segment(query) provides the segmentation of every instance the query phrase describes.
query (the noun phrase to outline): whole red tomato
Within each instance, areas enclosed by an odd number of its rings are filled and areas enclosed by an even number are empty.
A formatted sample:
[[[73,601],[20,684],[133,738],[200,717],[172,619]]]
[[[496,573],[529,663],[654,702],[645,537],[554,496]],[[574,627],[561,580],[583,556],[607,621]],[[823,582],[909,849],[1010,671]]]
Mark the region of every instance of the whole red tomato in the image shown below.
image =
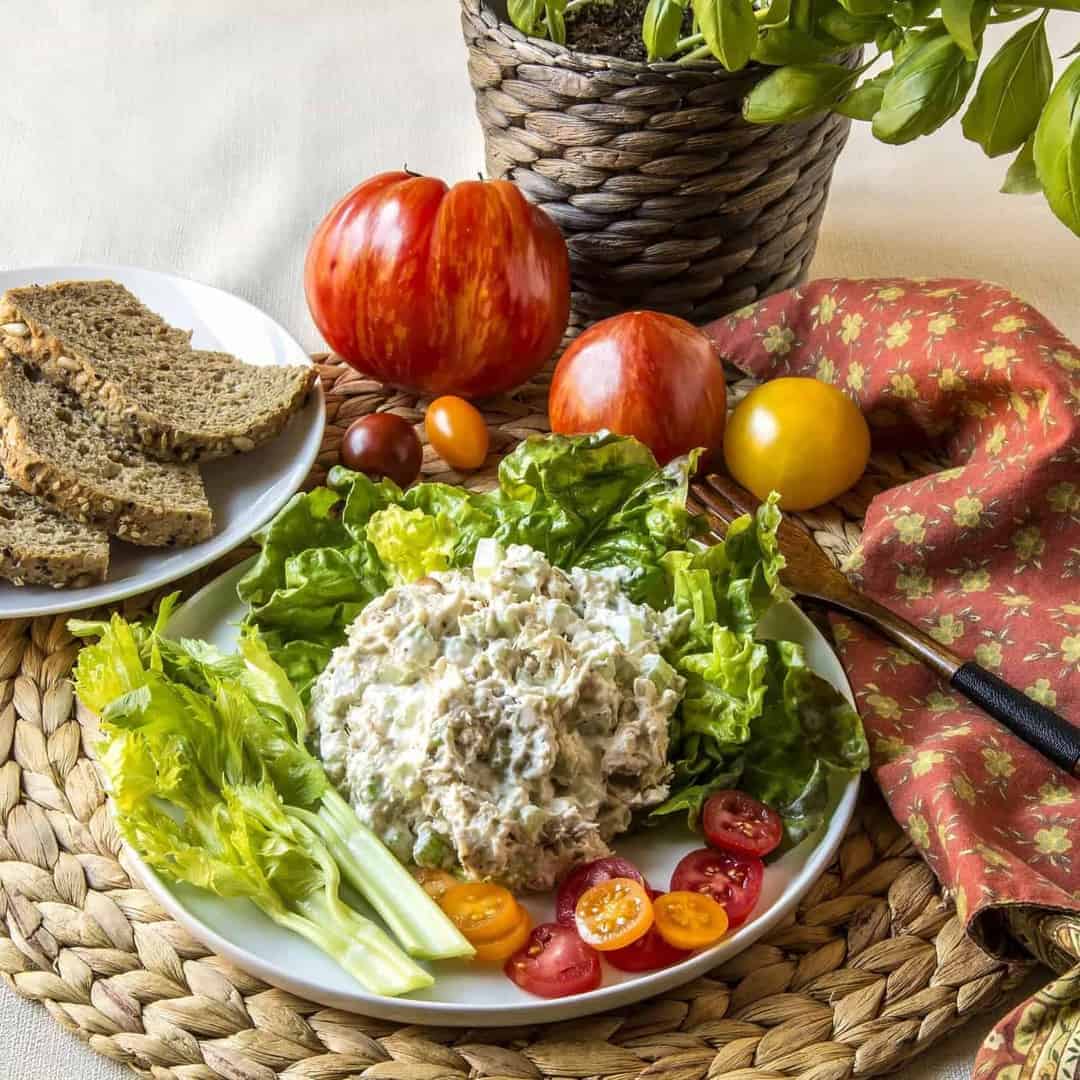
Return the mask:
[[[450,188],[442,180],[394,171],[366,180],[341,200],[318,227],[309,249],[305,270],[305,290],[313,319],[331,348],[355,368],[383,382],[432,394],[484,396],[512,389],[536,373],[558,345],[569,319],[569,258],[561,232],[543,211],[527,202],[517,187],[508,181],[467,181]]]
[[[720,360],[706,334],[682,319],[651,311],[635,311],[613,317],[594,325],[577,338],[560,359],[555,370],[549,397],[551,430],[565,435],[606,429],[622,435],[633,435],[648,446],[661,464],[700,446],[714,459],[721,445],[726,414],[726,385]]]

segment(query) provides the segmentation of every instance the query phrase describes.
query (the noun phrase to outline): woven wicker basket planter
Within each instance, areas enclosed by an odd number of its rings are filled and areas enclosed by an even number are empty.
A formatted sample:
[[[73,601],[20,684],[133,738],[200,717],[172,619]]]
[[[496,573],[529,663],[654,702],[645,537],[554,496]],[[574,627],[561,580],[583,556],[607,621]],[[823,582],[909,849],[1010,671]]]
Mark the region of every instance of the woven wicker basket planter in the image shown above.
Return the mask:
[[[801,281],[812,258],[834,164],[848,134],[849,120],[832,114],[789,126],[748,125],[741,117],[741,101],[765,68],[728,73],[718,63],[650,64],[578,53],[550,42],[523,36],[506,18],[504,0],[460,0],[478,116],[484,129],[488,174],[512,179],[557,221],[568,240],[573,270],[573,327],[637,306],[663,310],[701,323]]]

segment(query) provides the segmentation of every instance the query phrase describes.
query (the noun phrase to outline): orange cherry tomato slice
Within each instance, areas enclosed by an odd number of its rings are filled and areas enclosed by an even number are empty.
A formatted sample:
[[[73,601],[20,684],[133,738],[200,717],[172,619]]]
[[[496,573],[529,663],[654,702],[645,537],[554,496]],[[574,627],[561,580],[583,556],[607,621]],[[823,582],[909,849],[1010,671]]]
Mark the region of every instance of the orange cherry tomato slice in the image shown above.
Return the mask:
[[[461,884],[458,879],[446,871],[439,869],[419,867],[413,867],[411,871],[412,875],[428,895],[438,903],[449,889]]]
[[[532,930],[533,925],[531,917],[527,911],[519,905],[519,918],[512,930],[502,937],[487,943],[478,943],[474,946],[476,960],[483,963],[502,964],[514,954],[524,947]]]
[[[601,952],[622,948],[641,938],[653,924],[653,905],[642,883],[629,878],[613,878],[591,887],[582,894],[575,909],[575,924],[581,939],[587,944]]]
[[[657,930],[666,942],[676,948],[687,950],[699,949],[715,944],[726,934],[729,924],[727,915],[723,907],[710,897],[700,893],[683,891],[665,893],[654,901],[655,919]]]
[[[435,451],[453,468],[459,470],[473,470],[479,468],[485,461],[489,445],[489,430],[481,413],[470,403],[459,397],[449,395],[438,398],[429,405],[425,417],[425,429],[428,440]]]
[[[519,919],[520,908],[514,896],[506,889],[493,883],[475,883],[458,884],[447,890],[440,902],[441,908],[472,945],[489,944],[505,936],[514,929]]]

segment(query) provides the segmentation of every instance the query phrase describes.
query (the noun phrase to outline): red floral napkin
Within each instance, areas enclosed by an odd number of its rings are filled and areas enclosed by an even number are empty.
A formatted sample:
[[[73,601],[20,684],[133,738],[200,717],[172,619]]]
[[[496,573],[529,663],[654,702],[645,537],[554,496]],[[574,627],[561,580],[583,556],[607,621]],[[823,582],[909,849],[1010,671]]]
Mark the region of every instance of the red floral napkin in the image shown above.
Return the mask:
[[[1000,286],[967,280],[823,280],[773,297],[706,327],[724,357],[757,376],[811,375],[841,387],[869,416],[876,447],[922,448],[940,453],[951,467],[878,494],[867,510],[862,541],[844,568],[860,587],[961,654],[982,664],[1072,721],[1080,724],[1080,352],[1035,310]],[[874,774],[897,818],[955,898],[958,912],[984,942],[994,943],[989,913],[1008,904],[1080,912],[1080,786],[901,651],[849,619],[834,623],[840,654],[857,695],[872,749]]]

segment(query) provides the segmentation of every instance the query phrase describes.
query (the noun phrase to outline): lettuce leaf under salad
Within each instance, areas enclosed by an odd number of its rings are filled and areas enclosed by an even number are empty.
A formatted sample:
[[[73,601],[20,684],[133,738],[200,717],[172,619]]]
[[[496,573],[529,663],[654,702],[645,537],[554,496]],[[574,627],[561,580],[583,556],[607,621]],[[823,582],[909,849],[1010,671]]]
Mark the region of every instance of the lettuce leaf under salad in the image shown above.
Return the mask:
[[[535,436],[521,443],[500,465],[498,488],[482,494],[438,483],[421,483],[405,491],[339,467],[331,471],[326,487],[296,496],[256,538],[262,552],[238,588],[249,609],[246,626],[256,629],[303,697],[360,609],[387,588],[437,570],[471,567],[479,539],[491,536],[503,544],[527,543],[560,567],[618,568],[625,592],[636,602],[688,611],[688,629],[666,658],[687,681],[687,691],[672,728],[669,758],[674,772],[669,798],[651,816],[685,811],[693,824],[706,797],[719,788],[737,786],[779,810],[792,843],[820,826],[827,803],[829,774],[858,772],[868,766],[867,744],[857,714],[835,689],[808,668],[803,650],[795,643],[757,640],[757,626],[769,607],[787,596],[778,579],[783,563],[776,537],[780,514],[774,499],[732,524],[722,545],[702,543],[703,524],[685,509],[687,488],[698,459],[697,453],[660,468],[648,449],[634,439],[603,432],[579,437]]]

